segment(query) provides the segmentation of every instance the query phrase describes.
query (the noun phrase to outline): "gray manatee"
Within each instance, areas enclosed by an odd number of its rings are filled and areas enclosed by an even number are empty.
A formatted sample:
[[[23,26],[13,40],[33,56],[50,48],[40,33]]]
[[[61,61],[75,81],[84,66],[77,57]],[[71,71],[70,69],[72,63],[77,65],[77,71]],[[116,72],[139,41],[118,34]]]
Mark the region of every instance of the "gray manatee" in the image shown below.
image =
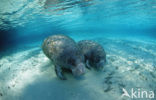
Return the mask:
[[[55,67],[55,71],[57,75],[60,79],[65,80],[66,78],[63,74],[63,69],[66,69],[71,70],[74,76],[79,76],[84,74],[85,72],[85,65],[83,61],[83,59],[84,59],[82,55],[79,51],[80,51],[77,44],[74,40],[67,36],[63,35],[55,35],[51,36],[45,39],[42,46],[43,51],[46,56],[53,62]]]
[[[104,49],[101,45],[96,42],[89,40],[82,40],[78,42],[79,50],[80,48],[81,54],[85,55],[84,56],[84,61],[86,65],[86,67],[90,69],[92,67],[93,67],[99,70],[99,69],[103,69],[104,64],[105,66],[106,60],[106,54]]]

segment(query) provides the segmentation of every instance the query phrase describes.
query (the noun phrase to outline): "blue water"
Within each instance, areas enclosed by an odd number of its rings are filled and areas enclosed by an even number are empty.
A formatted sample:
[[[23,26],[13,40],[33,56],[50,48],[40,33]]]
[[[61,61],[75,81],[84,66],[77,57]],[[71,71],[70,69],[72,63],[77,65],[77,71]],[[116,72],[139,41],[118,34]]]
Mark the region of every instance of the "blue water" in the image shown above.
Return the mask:
[[[37,100],[50,100],[56,98],[59,100],[103,100],[112,97],[111,100],[123,100],[120,97],[123,86],[128,89],[140,87],[146,90],[151,90],[156,91],[156,52],[156,0],[17,0],[1,0],[0,5],[0,100],[24,100],[34,100],[33,97]],[[76,41],[87,39],[96,41],[103,46],[107,54],[108,63],[105,67],[105,72],[98,74],[96,71],[92,73],[87,74],[86,77],[91,77],[85,79],[79,84],[70,86],[70,81],[73,84],[80,82],[72,78],[67,82],[62,82],[57,79],[52,67],[48,67],[53,65],[44,55],[41,49],[41,44],[45,38],[54,34],[64,34],[70,36]],[[72,92],[63,93],[67,90],[72,91]],[[123,98],[126,100],[131,100],[131,98]],[[52,76],[49,80],[46,76]],[[62,98],[57,94],[63,94]],[[84,87],[87,83],[89,87]],[[96,78],[96,74],[98,75],[99,79]],[[24,80],[34,80],[32,81],[26,81]],[[80,89],[77,87],[83,87]],[[112,94],[117,94],[113,96]]]
[[[124,1],[120,0],[77,0],[70,1],[66,0],[59,0],[54,1],[52,0],[24,0],[19,2],[15,1],[2,1],[0,9],[0,17],[1,15],[0,22],[1,44],[8,42],[15,42],[16,45],[20,42],[25,42],[34,40],[39,41],[49,35],[58,33],[65,34],[97,34],[103,36],[107,35],[115,37],[116,36],[132,36],[138,37],[142,36],[149,37],[155,39],[156,25],[156,0],[128,0]]]

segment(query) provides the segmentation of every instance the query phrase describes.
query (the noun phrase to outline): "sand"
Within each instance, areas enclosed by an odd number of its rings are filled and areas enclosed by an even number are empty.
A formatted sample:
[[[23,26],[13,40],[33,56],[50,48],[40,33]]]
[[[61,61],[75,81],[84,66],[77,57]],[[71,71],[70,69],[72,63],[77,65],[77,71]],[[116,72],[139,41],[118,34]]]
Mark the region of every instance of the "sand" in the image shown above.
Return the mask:
[[[107,54],[107,63],[102,71],[97,71],[93,69],[89,70],[87,69],[86,73],[83,77],[79,78],[74,78],[71,73],[66,73],[67,80],[61,80],[56,76],[52,62],[44,55],[40,47],[40,45],[26,46],[23,48],[18,48],[12,53],[8,55],[1,57],[0,62],[0,100],[131,100],[131,98],[125,97],[122,98],[121,96],[123,92],[122,89],[124,88],[128,90],[132,88],[140,88],[149,91],[156,91],[156,48],[156,44],[151,42],[142,42],[117,39],[99,38],[94,38],[94,40],[102,44]],[[147,100],[146,98],[141,100]]]

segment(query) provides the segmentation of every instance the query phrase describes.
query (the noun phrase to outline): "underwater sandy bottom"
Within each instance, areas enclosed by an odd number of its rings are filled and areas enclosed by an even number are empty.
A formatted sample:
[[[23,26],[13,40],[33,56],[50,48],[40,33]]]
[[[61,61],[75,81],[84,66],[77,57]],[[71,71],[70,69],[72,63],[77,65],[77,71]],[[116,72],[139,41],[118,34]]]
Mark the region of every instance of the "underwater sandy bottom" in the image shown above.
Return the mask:
[[[107,63],[105,66],[103,71],[97,71],[93,69],[87,71],[85,75],[82,78],[76,79],[69,73],[66,73],[67,80],[64,81],[57,78],[54,71],[54,67],[50,60],[44,55],[39,45],[30,46],[26,46],[23,48],[17,48],[16,52],[4,57],[0,59],[0,100],[131,100],[131,98],[125,97],[121,98],[122,93],[122,88],[129,90],[132,88],[142,88],[148,91],[153,90],[151,91],[156,91],[156,48],[156,44],[151,42],[139,42],[126,40],[102,38],[95,38],[93,39],[103,45],[107,54]],[[149,100],[147,99],[140,99],[143,100]]]

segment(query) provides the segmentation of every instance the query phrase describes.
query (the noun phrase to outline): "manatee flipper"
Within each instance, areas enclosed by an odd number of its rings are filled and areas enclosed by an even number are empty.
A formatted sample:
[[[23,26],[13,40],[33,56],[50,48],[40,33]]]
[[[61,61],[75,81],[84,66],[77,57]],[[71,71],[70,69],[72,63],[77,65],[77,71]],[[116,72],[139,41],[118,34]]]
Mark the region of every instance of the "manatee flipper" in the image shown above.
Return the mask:
[[[62,68],[58,66],[55,66],[55,71],[57,76],[62,80],[66,80],[66,77],[63,75]]]
[[[89,60],[86,60],[86,69],[87,67],[90,71],[91,67],[89,63]]]

